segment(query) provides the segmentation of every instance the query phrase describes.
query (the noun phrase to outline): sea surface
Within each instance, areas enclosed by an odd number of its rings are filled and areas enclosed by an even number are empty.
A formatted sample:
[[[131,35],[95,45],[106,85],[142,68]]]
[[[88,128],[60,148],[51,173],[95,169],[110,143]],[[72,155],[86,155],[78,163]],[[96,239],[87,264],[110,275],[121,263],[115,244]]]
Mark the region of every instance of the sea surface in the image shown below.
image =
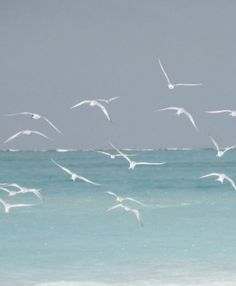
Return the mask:
[[[222,184],[211,178],[200,179],[201,176],[211,172],[224,172],[236,181],[236,152],[230,150],[222,159],[216,158],[215,150],[187,150],[183,151],[126,151],[135,154],[134,160],[155,162],[166,161],[166,165],[154,167],[139,167],[129,171],[127,161],[122,158],[112,159],[96,152],[58,152],[54,151],[40,152],[0,152],[0,183],[16,183],[28,187],[41,189],[43,201],[38,200],[33,194],[21,194],[10,198],[7,193],[0,191],[0,197],[10,203],[33,203],[32,207],[11,209],[8,215],[0,204],[0,286],[7,286],[137,286],[190,286],[194,285],[223,286],[236,285],[236,192],[228,182]],[[140,226],[134,215],[120,208],[106,213],[107,209],[116,204],[115,198],[105,193],[109,190],[123,196],[132,197],[148,205],[144,207],[128,201],[124,204],[139,210],[143,218],[144,226]],[[94,186],[84,182],[72,182],[68,175],[52,163],[51,159],[81,175],[101,184],[101,186]]]

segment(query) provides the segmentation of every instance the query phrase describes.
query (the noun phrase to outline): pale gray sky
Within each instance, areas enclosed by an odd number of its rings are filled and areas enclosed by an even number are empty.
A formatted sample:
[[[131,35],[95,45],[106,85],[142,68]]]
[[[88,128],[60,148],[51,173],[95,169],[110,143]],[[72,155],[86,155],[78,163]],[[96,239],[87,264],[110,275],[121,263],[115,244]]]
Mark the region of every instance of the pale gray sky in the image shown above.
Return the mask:
[[[204,110],[227,108],[236,109],[235,81],[236,69],[236,40],[235,36],[236,18],[236,1],[198,0],[158,0],[152,1],[128,0],[101,0],[97,1],[47,0],[0,0],[0,87],[1,101],[0,114],[15,112],[28,111],[40,113],[52,120],[66,135],[61,136],[43,122],[35,121],[22,117],[0,118],[1,142],[18,130],[30,128],[42,131],[55,140],[53,143],[37,137],[22,137],[8,144],[1,144],[0,148],[20,148],[24,149],[49,148],[107,148],[110,140],[119,147],[142,148],[177,147],[197,147],[212,146],[207,136],[209,131],[222,146],[235,144],[236,119],[221,115],[206,115]],[[81,100],[119,96],[119,100],[115,101],[108,106],[108,110],[113,120],[113,124],[109,123],[100,111],[86,106],[71,111],[69,107]],[[167,89],[166,83],[157,61],[159,56],[173,81],[203,82],[205,86],[194,88],[179,88],[172,91]],[[168,106],[182,106],[192,113],[200,130],[198,134],[186,118],[178,118],[171,112],[155,112],[156,109]]]

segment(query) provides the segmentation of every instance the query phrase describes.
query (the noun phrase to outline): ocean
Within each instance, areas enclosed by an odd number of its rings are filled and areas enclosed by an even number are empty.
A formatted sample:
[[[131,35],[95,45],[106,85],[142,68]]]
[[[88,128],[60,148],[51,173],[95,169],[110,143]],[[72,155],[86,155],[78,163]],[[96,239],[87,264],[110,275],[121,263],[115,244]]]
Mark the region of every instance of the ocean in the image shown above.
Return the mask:
[[[51,151],[43,152],[0,152],[0,183],[15,183],[31,188],[40,188],[43,196],[42,202],[32,194],[21,194],[10,198],[7,193],[0,191],[0,198],[9,203],[29,203],[35,205],[28,207],[11,209],[9,214],[4,213],[4,208],[0,204],[0,286],[155,286],[195,286],[200,285],[217,286],[236,285],[236,192],[228,182],[221,184],[212,177],[200,179],[200,176],[213,172],[222,172],[236,180],[236,151],[230,151],[221,159],[217,158],[214,150],[163,151],[126,151],[135,154],[134,160],[155,162],[166,161],[166,165],[153,167],[139,166],[129,171],[127,161],[122,158],[112,159],[92,151],[62,152]],[[142,228],[133,213],[127,212],[120,208],[107,212],[105,211],[118,202],[105,191],[111,191],[119,195],[135,198],[147,206],[141,206],[127,200],[124,204],[140,211],[144,222]],[[66,173],[52,163],[51,159],[79,174],[102,185],[96,186],[81,181],[73,182]]]

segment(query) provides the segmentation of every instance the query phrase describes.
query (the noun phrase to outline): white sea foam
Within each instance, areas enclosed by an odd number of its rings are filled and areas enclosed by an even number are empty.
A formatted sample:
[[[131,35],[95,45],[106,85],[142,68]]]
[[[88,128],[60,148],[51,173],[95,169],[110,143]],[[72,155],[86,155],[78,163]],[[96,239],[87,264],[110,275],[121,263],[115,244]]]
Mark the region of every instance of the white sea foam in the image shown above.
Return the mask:
[[[198,282],[196,281],[192,283],[188,281],[184,282],[165,282],[157,280],[141,280],[143,281],[139,281],[117,282],[110,282],[103,283],[105,282],[101,282],[71,281],[67,281],[47,282],[34,285],[37,286],[201,286],[236,286],[236,281],[206,281],[202,282],[200,281]]]

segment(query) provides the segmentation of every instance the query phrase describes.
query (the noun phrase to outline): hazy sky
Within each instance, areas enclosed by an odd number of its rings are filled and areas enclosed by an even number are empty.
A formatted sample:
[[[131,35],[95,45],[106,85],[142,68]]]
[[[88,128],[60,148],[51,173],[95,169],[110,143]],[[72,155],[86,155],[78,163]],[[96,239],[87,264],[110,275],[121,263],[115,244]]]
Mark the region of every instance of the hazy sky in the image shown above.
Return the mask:
[[[0,89],[1,99],[0,114],[25,111],[37,112],[46,116],[51,120],[64,132],[65,136],[60,136],[45,123],[22,117],[2,117],[0,121],[1,141],[20,130],[30,128],[44,132],[54,140],[52,143],[36,136],[22,137],[8,144],[0,144],[0,148],[44,149],[49,148],[107,148],[109,140],[119,147],[141,148],[186,147],[196,147],[213,146],[207,136],[209,132],[222,146],[236,144],[236,119],[222,115],[208,115],[204,111],[218,109],[236,109],[235,79],[236,75],[236,37],[235,33],[236,21],[236,1],[218,0],[146,0],[95,0],[91,1],[67,0],[0,0]],[[107,107],[114,124],[110,124],[99,110],[86,106],[71,111],[69,107],[84,99],[108,98],[115,96],[120,96],[119,100],[113,102]],[[169,91],[157,60],[159,56],[173,81],[202,82],[205,86],[193,88],[180,88]],[[156,110],[168,106],[182,106],[192,113],[201,132],[197,133],[187,119],[175,116],[173,112],[156,112]]]

